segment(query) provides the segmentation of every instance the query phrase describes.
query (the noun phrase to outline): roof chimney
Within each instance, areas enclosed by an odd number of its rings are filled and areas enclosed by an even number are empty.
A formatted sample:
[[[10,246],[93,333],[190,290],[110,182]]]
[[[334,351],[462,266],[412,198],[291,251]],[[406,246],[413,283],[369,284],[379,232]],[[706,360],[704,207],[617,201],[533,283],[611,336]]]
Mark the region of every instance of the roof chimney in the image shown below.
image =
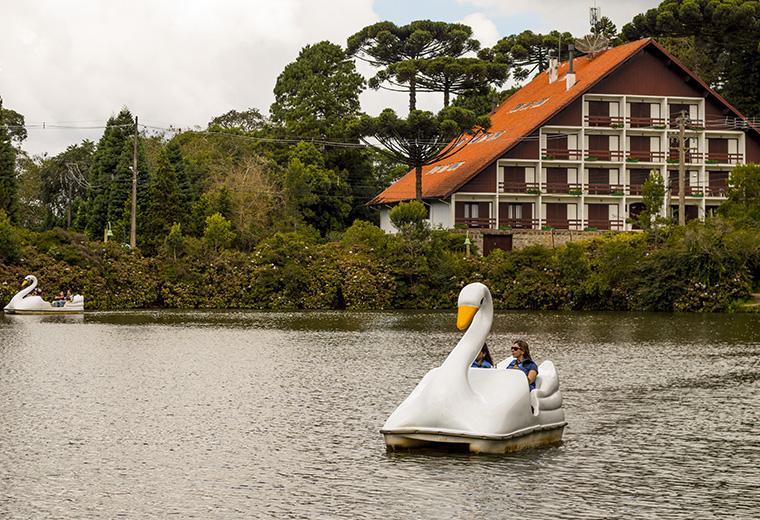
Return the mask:
[[[569,67],[568,71],[566,75],[566,90],[569,90],[576,82],[576,76],[574,70],[574,61],[573,63],[575,46],[571,44],[568,46],[569,56]]]
[[[549,83],[551,84],[557,81],[558,77],[559,61],[556,57],[550,57],[549,62],[548,73]]]

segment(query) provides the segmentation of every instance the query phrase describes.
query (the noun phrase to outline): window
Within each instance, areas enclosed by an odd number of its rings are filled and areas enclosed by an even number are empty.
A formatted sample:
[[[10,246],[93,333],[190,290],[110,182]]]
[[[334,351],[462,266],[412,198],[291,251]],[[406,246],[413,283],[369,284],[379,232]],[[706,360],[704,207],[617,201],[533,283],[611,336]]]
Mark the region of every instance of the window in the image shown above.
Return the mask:
[[[457,169],[463,165],[464,163],[464,161],[456,163],[455,163],[449,166],[446,171],[453,171]]]
[[[522,219],[522,210],[523,204],[509,204],[507,208],[507,219]]]
[[[475,219],[479,218],[479,203],[464,203],[464,217],[468,219]]]

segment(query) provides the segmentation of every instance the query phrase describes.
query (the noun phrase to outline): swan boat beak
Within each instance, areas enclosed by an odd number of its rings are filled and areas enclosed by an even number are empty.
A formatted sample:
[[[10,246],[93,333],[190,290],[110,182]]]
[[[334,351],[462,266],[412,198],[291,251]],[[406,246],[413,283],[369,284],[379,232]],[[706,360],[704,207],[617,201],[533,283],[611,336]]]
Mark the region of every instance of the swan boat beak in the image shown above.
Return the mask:
[[[458,307],[457,322],[457,327],[459,331],[467,329],[470,325],[475,315],[479,309],[478,307],[466,305],[461,305]]]
[[[24,280],[21,285],[22,288],[26,287],[29,283],[29,281],[25,279]]]

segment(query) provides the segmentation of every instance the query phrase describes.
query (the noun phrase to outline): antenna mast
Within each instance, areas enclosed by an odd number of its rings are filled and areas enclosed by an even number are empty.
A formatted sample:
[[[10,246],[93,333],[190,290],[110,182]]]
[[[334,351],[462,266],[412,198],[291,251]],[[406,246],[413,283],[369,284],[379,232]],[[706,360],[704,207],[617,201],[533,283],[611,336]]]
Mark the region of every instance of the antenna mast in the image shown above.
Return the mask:
[[[595,33],[598,24],[601,18],[601,8],[596,6],[596,1],[594,1],[594,6],[590,8],[590,21],[591,29],[592,33]]]

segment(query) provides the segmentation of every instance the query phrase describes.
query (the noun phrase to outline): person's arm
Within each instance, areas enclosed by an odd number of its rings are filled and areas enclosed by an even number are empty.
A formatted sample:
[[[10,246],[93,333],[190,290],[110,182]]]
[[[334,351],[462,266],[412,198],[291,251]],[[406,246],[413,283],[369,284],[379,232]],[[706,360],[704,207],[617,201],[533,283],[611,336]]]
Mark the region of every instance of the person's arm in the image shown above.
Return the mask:
[[[537,375],[537,371],[532,369],[528,372],[527,376],[529,383],[529,384],[533,384],[535,382]]]

